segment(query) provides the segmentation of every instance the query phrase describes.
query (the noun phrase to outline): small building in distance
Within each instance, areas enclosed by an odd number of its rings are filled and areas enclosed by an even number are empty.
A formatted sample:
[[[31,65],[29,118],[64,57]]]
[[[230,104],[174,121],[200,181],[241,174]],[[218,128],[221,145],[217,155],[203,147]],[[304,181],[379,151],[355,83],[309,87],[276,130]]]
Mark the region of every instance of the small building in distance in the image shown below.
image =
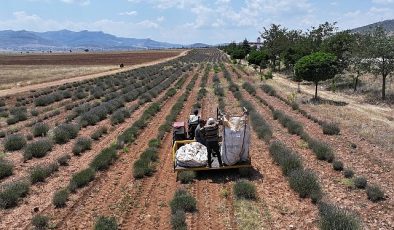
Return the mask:
[[[249,45],[258,48],[256,49],[260,49],[262,47],[263,43],[262,44],[261,39],[259,36],[256,40],[256,42],[249,42]]]

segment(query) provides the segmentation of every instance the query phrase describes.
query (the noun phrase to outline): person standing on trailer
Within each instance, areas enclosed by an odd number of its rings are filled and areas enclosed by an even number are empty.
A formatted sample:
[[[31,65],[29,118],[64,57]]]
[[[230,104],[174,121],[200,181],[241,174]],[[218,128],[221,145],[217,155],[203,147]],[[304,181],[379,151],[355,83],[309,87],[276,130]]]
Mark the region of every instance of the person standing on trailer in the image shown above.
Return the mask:
[[[208,155],[208,165],[210,169],[212,166],[212,155],[215,154],[217,155],[218,161],[221,168],[223,166],[220,154],[219,148],[219,125],[217,121],[213,118],[209,118],[206,125],[201,129],[201,131],[205,139]]]
[[[205,126],[206,122],[205,120],[201,119],[200,118],[199,123],[195,130],[195,140],[201,144],[205,146],[206,146],[206,142],[204,137],[201,132],[201,129]]]
[[[196,109],[189,117],[188,124],[188,131],[189,139],[192,140],[194,139],[195,135],[195,131],[197,126],[198,126],[200,118],[198,114],[200,112]]]

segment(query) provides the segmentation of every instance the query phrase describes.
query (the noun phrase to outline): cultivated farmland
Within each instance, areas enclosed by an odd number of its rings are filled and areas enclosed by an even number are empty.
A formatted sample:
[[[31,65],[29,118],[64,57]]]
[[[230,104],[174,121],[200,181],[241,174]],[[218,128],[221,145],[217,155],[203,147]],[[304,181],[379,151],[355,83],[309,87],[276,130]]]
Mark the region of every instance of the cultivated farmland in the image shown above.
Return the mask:
[[[0,99],[0,229],[28,229],[39,226],[48,226],[59,229],[90,229],[105,226],[115,229],[217,229],[341,229],[393,229],[394,187],[393,162],[389,151],[382,149],[378,159],[371,154],[371,148],[363,139],[358,146],[359,135],[339,125],[323,121],[308,106],[300,105],[296,106],[283,96],[288,94],[264,81],[253,71],[231,63],[226,54],[217,49],[197,49],[189,51],[183,56],[157,64],[100,77],[72,82],[7,96]],[[248,110],[251,128],[250,153],[253,167],[249,169],[214,171],[174,174],[172,152],[172,122],[186,121],[193,110],[198,108],[203,119],[216,116],[217,107],[229,114],[241,114],[243,106]]]

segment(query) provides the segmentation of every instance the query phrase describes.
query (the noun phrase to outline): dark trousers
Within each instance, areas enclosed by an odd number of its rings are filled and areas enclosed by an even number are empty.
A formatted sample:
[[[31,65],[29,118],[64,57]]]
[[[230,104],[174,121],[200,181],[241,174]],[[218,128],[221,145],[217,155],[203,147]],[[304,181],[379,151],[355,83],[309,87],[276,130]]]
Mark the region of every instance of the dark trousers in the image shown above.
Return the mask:
[[[220,166],[222,166],[222,162],[219,149],[219,145],[217,141],[207,141],[206,144],[208,155],[208,163],[209,167],[211,167],[211,163],[212,155],[213,151],[217,156],[218,160]]]

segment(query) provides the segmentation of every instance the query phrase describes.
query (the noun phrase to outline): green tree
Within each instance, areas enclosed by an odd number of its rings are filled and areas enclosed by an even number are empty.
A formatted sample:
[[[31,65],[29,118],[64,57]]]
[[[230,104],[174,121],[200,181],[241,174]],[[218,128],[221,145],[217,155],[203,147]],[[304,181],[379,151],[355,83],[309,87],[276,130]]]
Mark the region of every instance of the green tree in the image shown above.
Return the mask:
[[[367,37],[368,43],[367,50],[369,58],[367,60],[369,63],[371,71],[376,75],[382,75],[382,99],[385,100],[386,98],[386,80],[388,76],[394,72],[394,37],[389,37],[385,30],[381,27],[376,27]]]
[[[363,75],[368,72],[370,72],[370,67],[368,59],[368,51],[367,53],[366,48],[368,45],[368,41],[365,37],[364,35],[359,34],[355,34],[354,37],[354,43],[352,47],[352,49],[350,53],[349,64],[346,69],[350,72],[355,73],[355,75],[352,75],[353,79],[353,88],[354,92],[357,91],[358,81],[359,83],[359,78]]]
[[[332,23],[326,22],[324,24],[320,24],[316,29],[316,27],[312,27],[312,28],[309,32],[308,37],[310,41],[310,45],[314,53],[315,52],[320,51],[322,46],[323,41],[333,35],[334,31],[338,28],[334,25],[336,25],[336,22]]]
[[[260,73],[262,68],[266,68],[267,67],[268,59],[268,55],[266,51],[264,50],[252,50],[249,54],[247,60],[249,63],[260,67]]]
[[[295,65],[295,74],[298,78],[315,83],[315,99],[317,99],[317,90],[319,81],[327,80],[332,78],[336,75],[337,71],[337,63],[335,55],[328,53],[320,52],[316,52],[299,59]]]
[[[232,59],[244,59],[247,54],[246,53],[241,47],[238,46],[234,49],[236,50],[233,50],[231,54],[230,53]]]
[[[272,24],[270,28],[265,28],[264,26],[264,32],[260,32],[261,36],[263,39],[264,48],[266,48],[268,52],[270,61],[272,62],[273,70],[275,70],[279,60],[279,70],[280,68],[280,59],[282,55],[286,49],[288,44],[288,40],[286,35],[287,29],[285,28],[281,28],[281,26],[280,25]]]
[[[242,44],[242,48],[244,51],[246,55],[250,53],[251,49],[251,45],[250,47],[248,40],[245,38]]]
[[[322,47],[322,51],[336,55],[338,64],[339,72],[343,72],[349,65],[350,58],[351,56],[351,52],[354,51],[353,46],[354,46],[356,41],[355,40],[356,36],[350,33],[350,31],[342,31],[330,36],[323,41]]]

